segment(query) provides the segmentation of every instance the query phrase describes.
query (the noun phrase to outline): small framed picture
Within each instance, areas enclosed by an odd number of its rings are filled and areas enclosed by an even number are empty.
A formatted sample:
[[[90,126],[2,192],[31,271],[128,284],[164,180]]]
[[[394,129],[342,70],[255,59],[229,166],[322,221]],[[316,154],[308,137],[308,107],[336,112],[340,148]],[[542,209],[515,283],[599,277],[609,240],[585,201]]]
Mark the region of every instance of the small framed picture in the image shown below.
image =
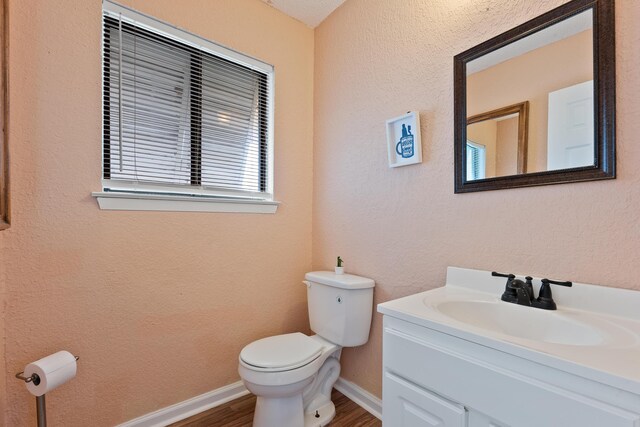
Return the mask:
[[[389,167],[398,167],[422,162],[422,157],[420,131],[419,114],[416,112],[409,112],[404,115],[391,119],[386,122]]]

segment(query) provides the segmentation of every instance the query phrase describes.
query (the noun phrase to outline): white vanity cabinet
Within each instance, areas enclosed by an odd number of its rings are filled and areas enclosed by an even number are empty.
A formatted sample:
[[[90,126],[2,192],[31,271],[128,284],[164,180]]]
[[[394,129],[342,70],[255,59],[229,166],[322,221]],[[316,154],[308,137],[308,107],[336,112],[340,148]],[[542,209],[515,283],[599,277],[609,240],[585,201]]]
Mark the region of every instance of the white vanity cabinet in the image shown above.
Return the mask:
[[[387,312],[384,317],[383,350],[383,427],[420,427],[435,426],[458,427],[640,427],[640,395],[623,390],[518,356],[391,316]]]

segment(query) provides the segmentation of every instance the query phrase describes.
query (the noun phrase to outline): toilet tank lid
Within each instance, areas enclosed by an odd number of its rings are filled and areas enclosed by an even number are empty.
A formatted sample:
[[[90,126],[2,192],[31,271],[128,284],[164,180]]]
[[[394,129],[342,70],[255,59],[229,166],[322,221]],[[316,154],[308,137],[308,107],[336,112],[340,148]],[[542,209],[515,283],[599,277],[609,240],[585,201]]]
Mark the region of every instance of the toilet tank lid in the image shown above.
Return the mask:
[[[344,289],[360,289],[373,288],[375,284],[374,280],[367,278],[350,274],[336,274],[330,271],[316,271],[312,272],[306,273],[305,278],[308,281]]]

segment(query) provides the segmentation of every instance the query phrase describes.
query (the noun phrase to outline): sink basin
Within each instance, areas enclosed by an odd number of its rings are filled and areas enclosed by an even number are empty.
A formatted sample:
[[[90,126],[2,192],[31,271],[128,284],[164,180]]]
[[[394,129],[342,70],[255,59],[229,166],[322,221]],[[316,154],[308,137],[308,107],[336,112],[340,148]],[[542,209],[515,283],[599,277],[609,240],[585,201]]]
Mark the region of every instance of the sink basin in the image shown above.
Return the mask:
[[[441,313],[457,321],[462,322],[474,327],[510,336],[556,344],[579,346],[595,346],[607,344],[613,337],[610,330],[605,330],[590,323],[588,318],[577,313],[566,314],[555,311],[544,310],[498,301],[453,300],[440,302],[434,308]]]

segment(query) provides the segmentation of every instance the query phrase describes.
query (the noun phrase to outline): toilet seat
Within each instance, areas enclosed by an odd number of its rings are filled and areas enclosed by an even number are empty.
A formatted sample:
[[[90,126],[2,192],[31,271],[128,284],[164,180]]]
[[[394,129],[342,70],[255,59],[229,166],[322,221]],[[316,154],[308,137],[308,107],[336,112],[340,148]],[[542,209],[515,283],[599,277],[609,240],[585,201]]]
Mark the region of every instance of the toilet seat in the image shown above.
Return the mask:
[[[259,386],[276,386],[291,385],[298,382],[305,381],[314,376],[329,356],[340,350],[339,346],[328,341],[317,335],[309,336],[304,335],[292,338],[279,338],[281,337],[295,334],[287,334],[262,339],[248,345],[240,353],[238,371],[243,380]],[[260,358],[264,359],[264,355],[253,357],[254,344],[260,341],[268,341],[265,346],[277,343],[281,340],[298,340],[296,344],[310,352],[305,359],[304,352],[298,353],[299,361],[291,366],[281,366],[277,368],[266,368],[253,365],[244,360],[245,356],[256,365],[263,364]],[[284,365],[283,359],[277,358],[281,363],[272,362],[271,365]],[[280,351],[289,352],[288,347],[280,347]],[[319,354],[315,349],[320,348]],[[250,346],[251,350],[245,351]],[[290,357],[295,360],[298,357]]]
[[[244,347],[240,354],[240,359],[252,369],[264,372],[279,372],[293,370],[309,364],[318,358],[322,354],[323,346],[317,341],[301,333],[297,332],[295,333],[273,336],[258,340]]]

